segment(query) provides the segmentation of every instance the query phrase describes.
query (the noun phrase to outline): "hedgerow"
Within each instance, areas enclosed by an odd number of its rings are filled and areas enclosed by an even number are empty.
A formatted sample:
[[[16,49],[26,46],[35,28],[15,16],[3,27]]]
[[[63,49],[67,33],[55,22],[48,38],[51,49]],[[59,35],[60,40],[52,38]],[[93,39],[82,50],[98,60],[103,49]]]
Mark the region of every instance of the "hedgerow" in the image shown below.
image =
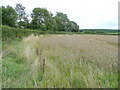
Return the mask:
[[[55,31],[49,30],[45,31],[41,30],[38,30],[34,29],[36,30],[30,29],[23,29],[15,28],[3,25],[0,25],[0,28],[3,28],[1,29],[2,31],[2,40],[4,41],[10,39],[14,39],[19,38],[26,37],[31,34],[37,35],[44,34],[78,34],[78,32],[71,32],[59,31]]]
[[[37,30],[25,29],[14,28],[6,26],[1,25],[0,28],[3,28],[1,29],[2,31],[2,40],[4,41],[8,39],[12,39],[25,37],[31,34],[35,34],[36,35],[41,34],[45,34],[46,32],[41,30]]]

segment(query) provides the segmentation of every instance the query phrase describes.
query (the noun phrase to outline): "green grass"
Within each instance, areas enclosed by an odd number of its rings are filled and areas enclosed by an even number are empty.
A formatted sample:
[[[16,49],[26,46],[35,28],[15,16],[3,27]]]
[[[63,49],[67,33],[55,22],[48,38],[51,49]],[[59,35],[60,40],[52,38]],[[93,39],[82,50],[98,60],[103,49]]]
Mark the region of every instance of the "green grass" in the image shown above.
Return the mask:
[[[112,35],[120,35],[120,33],[107,33],[105,34]]]

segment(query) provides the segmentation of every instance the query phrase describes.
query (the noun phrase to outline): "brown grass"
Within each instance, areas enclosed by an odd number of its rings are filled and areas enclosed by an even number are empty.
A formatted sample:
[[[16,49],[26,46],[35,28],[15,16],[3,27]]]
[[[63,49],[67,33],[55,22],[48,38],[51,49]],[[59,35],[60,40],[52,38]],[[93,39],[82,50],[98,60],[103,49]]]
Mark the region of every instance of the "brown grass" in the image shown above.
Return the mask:
[[[20,53],[17,55],[20,55],[26,59],[27,61],[28,59],[28,66],[29,64],[31,68],[31,72],[30,75],[33,76],[34,80],[33,81],[36,85],[32,87],[38,87],[43,88],[47,87],[51,88],[56,87],[65,87],[72,88],[70,87],[89,88],[97,88],[106,87],[104,88],[116,87],[118,86],[117,77],[118,77],[116,73],[117,73],[118,61],[118,36],[98,35],[52,35],[36,36],[32,35],[28,37],[27,37],[22,40]],[[39,81],[39,76],[41,76],[41,78]]]

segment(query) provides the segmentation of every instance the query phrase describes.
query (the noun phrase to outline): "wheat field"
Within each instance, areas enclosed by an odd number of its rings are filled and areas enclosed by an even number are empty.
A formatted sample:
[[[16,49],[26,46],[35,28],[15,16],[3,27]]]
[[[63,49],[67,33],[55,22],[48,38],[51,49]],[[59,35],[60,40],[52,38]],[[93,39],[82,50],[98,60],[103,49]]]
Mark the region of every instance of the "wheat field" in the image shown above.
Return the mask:
[[[9,45],[7,49],[6,50],[10,53],[11,53],[20,58],[15,63],[13,59],[11,63],[10,58],[6,57],[6,61],[5,62],[3,58],[3,64],[8,65],[8,69],[7,70],[4,66],[4,77],[6,77],[7,78],[3,80],[3,87],[20,87],[29,88],[62,88],[60,87],[68,88],[117,88],[118,86],[118,36],[112,35],[40,35],[39,36],[31,35],[29,36],[24,38],[16,45]],[[9,67],[8,63],[11,64],[11,69],[14,65],[18,68],[22,68],[22,71],[21,69],[13,73]],[[17,64],[21,59],[22,63]],[[12,75],[16,73],[16,76]]]

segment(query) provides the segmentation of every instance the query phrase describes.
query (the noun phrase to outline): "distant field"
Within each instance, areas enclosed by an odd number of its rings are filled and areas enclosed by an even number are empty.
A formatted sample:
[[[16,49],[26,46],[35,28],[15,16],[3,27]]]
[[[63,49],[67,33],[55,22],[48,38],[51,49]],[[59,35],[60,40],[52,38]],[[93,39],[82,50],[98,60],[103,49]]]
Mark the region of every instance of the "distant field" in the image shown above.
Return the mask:
[[[61,88],[59,87],[73,88],[77,87],[78,88],[117,88],[118,86],[118,74],[117,70],[118,64],[118,35],[61,35],[56,35],[52,34],[54,35],[41,35],[37,36],[31,35],[21,40],[15,40],[10,43],[3,43],[3,73],[2,77],[3,81],[2,87],[31,88],[52,88],[56,87]]]
[[[107,33],[110,35],[120,35],[120,33]]]

